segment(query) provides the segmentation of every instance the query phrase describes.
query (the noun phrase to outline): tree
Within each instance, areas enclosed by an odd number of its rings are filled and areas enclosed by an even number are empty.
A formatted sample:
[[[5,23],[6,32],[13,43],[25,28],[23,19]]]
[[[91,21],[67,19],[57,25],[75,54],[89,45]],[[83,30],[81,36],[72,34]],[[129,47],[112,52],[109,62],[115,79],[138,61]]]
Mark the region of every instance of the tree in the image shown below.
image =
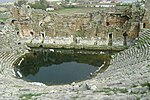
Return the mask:
[[[36,1],[35,4],[30,4],[32,3],[28,4],[32,7],[30,8],[39,9],[46,10],[46,9],[49,5],[49,3],[45,0],[39,0],[41,1]]]
[[[21,7],[24,3],[24,5],[28,2],[25,0],[19,0],[13,4],[16,6],[17,6]]]

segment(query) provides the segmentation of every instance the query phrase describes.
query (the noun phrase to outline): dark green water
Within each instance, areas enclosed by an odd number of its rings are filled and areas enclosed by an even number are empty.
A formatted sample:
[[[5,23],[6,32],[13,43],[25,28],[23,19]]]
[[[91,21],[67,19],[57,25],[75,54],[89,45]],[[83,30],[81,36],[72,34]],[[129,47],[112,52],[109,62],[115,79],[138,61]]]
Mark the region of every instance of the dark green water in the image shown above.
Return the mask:
[[[110,55],[108,52],[105,54],[98,54],[100,53],[92,54],[88,54],[73,52],[73,53],[69,51],[61,52],[56,52],[38,51],[34,51],[24,56],[22,61],[20,65],[16,65],[15,70],[16,71],[20,70],[19,71],[22,75],[23,77],[21,78],[27,81],[37,82],[41,82],[49,85],[56,84],[66,84],[74,82],[81,81],[91,78],[90,73],[94,73],[97,69],[105,63],[105,67],[101,69],[103,70],[107,68],[110,60]]]

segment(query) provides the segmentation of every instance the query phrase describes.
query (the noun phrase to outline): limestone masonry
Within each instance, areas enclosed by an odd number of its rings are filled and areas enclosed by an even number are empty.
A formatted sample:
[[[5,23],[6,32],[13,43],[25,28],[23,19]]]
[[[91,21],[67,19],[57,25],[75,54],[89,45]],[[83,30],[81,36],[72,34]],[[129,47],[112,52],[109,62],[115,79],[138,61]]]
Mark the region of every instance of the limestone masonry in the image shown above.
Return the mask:
[[[43,10],[32,9],[29,5],[24,5],[21,7],[17,7],[11,6],[9,11],[7,12],[4,8],[4,12],[0,11],[0,68],[0,100],[66,100],[150,100],[150,33],[150,18],[149,16],[150,4],[149,0],[145,0],[146,8],[139,8],[139,3],[133,3],[133,5],[128,7],[124,9],[119,8],[117,9],[114,8],[110,9],[109,8],[104,10],[102,9],[90,12],[81,13],[73,14],[65,15],[67,14],[60,14],[53,12],[47,12]],[[111,65],[102,73],[98,73],[94,78],[77,83],[73,82],[72,84],[47,86],[44,84],[36,82],[27,82],[23,80],[16,78],[13,68],[16,61],[25,54],[29,52],[31,46],[39,47],[59,48],[63,47],[70,48],[71,45],[73,49],[74,48],[97,48],[101,50],[104,46],[106,50],[110,48],[115,50],[115,46],[118,47],[128,47],[113,56],[112,55]]]
[[[45,11],[33,9],[28,5],[24,5],[21,7],[13,7],[11,10],[12,15],[13,19],[12,20],[12,24],[18,29],[18,33],[22,38],[27,36],[33,38],[33,43],[38,43],[57,44],[61,43],[64,45],[69,45],[73,44],[78,45],[95,45],[99,46],[102,45],[119,46],[123,46],[130,45],[130,43],[134,41],[133,40],[139,36],[140,27],[141,28],[146,28],[149,23],[143,21],[145,10],[140,8],[136,7],[137,5],[128,6],[125,8],[119,9],[115,8],[109,9],[101,9],[90,12],[80,13],[76,13],[68,15],[59,14],[55,13],[50,13]],[[58,40],[57,37],[61,38],[61,42],[59,38]],[[34,38],[37,38],[36,41],[34,41]]]

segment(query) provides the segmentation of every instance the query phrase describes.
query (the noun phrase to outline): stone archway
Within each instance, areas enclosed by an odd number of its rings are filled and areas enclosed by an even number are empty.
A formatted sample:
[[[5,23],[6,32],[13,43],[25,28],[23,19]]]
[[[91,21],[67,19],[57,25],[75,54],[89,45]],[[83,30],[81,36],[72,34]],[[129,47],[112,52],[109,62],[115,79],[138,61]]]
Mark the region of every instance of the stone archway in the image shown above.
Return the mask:
[[[30,33],[32,37],[34,35],[35,34],[31,31]]]
[[[106,22],[106,26],[109,26],[111,24],[108,22]]]
[[[146,23],[143,23],[143,28],[146,28]]]
[[[112,42],[113,34],[111,33],[108,34],[109,40],[109,41],[108,45],[111,46],[112,46],[112,44],[113,40]]]
[[[125,47],[127,44],[127,37],[128,35],[125,31],[123,34],[124,39],[123,44]]]

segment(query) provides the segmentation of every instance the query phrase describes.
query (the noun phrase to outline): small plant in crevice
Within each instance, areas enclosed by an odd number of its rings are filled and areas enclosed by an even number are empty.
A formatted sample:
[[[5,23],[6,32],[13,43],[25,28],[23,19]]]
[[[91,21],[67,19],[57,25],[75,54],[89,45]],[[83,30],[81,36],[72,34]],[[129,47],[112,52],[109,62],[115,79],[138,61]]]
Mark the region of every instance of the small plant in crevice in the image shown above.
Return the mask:
[[[19,97],[21,99],[29,100],[30,99],[34,96],[34,97],[41,96],[43,94],[48,94],[46,93],[38,93],[36,94],[31,93],[27,94],[24,94]]]
[[[130,87],[133,88],[134,88],[138,86],[139,85],[134,84]]]
[[[76,37],[85,37],[85,35],[84,31],[79,30],[79,32],[78,30],[75,34]]]
[[[150,83],[148,82],[146,82],[140,85],[143,87],[148,86],[150,90]]]
[[[150,67],[150,65],[145,66],[148,68]]]

